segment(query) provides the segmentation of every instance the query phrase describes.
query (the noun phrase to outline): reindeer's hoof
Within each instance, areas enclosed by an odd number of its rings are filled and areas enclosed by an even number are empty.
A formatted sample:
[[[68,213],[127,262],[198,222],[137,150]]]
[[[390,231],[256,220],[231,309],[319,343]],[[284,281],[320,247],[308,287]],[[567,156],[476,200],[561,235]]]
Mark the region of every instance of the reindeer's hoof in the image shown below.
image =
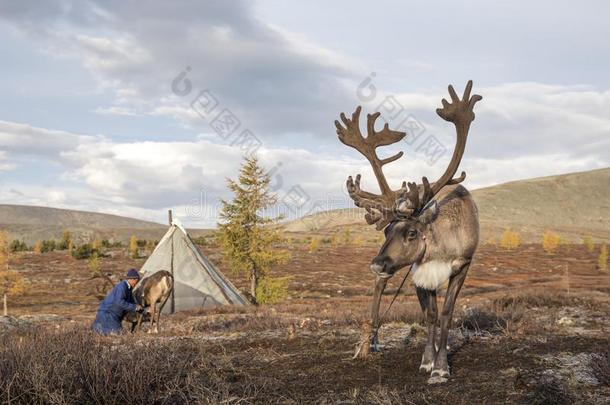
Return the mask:
[[[428,384],[439,384],[447,382],[448,380],[447,378],[435,375],[432,375],[427,381]]]
[[[435,377],[448,378],[450,375],[450,373],[448,369],[433,369],[431,373],[431,377]]]
[[[428,350],[426,350],[422,356],[421,364],[419,368],[420,373],[421,372],[430,373],[434,366],[434,354],[433,354]]]

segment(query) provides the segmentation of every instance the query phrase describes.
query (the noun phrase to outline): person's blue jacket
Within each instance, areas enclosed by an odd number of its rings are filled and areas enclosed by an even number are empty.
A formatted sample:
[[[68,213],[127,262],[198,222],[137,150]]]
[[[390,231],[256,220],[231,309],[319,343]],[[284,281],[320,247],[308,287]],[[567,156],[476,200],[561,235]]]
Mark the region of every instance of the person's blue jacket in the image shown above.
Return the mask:
[[[105,335],[116,333],[123,333],[121,321],[127,312],[131,312],[136,310],[136,305],[130,285],[124,280],[117,284],[110,292],[101,303],[97,311],[97,316],[91,328],[96,332]]]

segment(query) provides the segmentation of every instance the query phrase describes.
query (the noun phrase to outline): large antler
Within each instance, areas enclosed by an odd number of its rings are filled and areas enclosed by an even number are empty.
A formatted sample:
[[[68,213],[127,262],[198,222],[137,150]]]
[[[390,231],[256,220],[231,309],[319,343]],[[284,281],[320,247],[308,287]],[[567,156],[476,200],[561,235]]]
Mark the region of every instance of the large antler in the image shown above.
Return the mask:
[[[406,134],[402,132],[390,130],[386,123],[381,131],[375,131],[374,127],[376,119],[380,116],[379,112],[367,115],[367,137],[362,136],[359,126],[360,106],[358,106],[352,115],[351,119],[346,118],[344,113],[339,114],[344,126],[336,120],[337,133],[341,142],[356,149],[367,158],[372,167],[381,191],[381,195],[375,194],[361,190],[360,185],[361,175],[357,174],[355,182],[350,175],[347,181],[347,189],[356,206],[365,208],[367,212],[365,218],[368,224],[376,224],[376,229],[382,229],[397,216],[394,208],[396,200],[406,189],[406,183],[398,190],[392,190],[388,184],[382,170],[383,166],[398,159],[403,155],[402,151],[388,158],[380,159],[375,151],[377,147],[393,144],[403,139]]]
[[[412,215],[415,212],[419,212],[445,185],[458,184],[465,180],[466,174],[463,170],[459,178],[453,178],[460,164],[464,151],[470,126],[475,117],[473,109],[475,104],[482,99],[482,96],[476,95],[470,96],[473,84],[472,80],[469,80],[464,91],[462,99],[460,100],[451,84],[447,87],[451,98],[451,104],[446,99],[442,99],[442,103],[443,107],[436,110],[437,114],[446,121],[453,122],[456,128],[457,142],[450,163],[442,176],[436,182],[431,185],[426,177],[422,177],[422,185],[418,187],[415,183],[408,183],[409,190],[403,194],[403,198],[406,204],[397,204],[398,215],[403,217]],[[423,194],[420,199],[420,190],[422,190]]]

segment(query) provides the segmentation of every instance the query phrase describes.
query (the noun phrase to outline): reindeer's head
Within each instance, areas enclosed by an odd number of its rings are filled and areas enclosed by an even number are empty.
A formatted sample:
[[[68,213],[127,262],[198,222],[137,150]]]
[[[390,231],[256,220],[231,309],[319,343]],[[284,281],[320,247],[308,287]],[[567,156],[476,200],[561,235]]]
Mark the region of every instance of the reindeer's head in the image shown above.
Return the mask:
[[[420,215],[404,219],[398,219],[388,224],[384,230],[385,236],[385,240],[378,254],[373,260],[370,267],[374,274],[388,277],[392,275],[400,269],[421,260],[426,250],[426,241],[429,225],[435,220],[438,213],[438,205],[434,200]]]
[[[423,176],[421,184],[403,182],[402,187],[393,191],[389,186],[382,170],[382,166],[401,158],[403,151],[384,159],[377,157],[376,147],[397,143],[407,135],[403,132],[390,130],[387,123],[380,132],[374,128],[379,112],[367,115],[367,138],[361,134],[359,126],[360,106],[355,111],[349,120],[342,112],[340,116],[343,124],[335,121],[340,141],[345,144],[354,148],[364,155],[371,164],[381,191],[381,196],[360,189],[361,176],[357,174],[355,182],[350,175],[347,181],[347,189],[356,206],[365,208],[367,212],[365,218],[368,224],[375,224],[378,230],[384,229],[386,239],[377,257],[372,261],[371,270],[379,276],[389,277],[401,268],[419,261],[425,253],[427,230],[439,214],[439,206],[433,198],[445,185],[458,184],[465,179],[465,171],[457,178],[453,178],[463,155],[470,125],[474,118],[473,106],[483,97],[476,95],[470,96],[473,81],[469,81],[460,101],[453,87],[449,85],[450,103],[443,98],[441,108],[437,109],[437,114],[442,118],[455,124],[457,135],[457,141],[452,158],[446,170],[439,180],[431,184]]]

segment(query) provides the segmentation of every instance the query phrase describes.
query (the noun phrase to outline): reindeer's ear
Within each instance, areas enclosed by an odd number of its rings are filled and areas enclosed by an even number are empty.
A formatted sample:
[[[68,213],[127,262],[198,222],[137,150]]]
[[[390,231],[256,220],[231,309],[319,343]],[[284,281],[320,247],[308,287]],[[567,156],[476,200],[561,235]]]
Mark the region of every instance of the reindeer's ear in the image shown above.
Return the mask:
[[[421,213],[417,218],[418,221],[423,224],[428,224],[432,222],[437,216],[439,212],[439,208],[436,200],[434,200],[426,206]]]

